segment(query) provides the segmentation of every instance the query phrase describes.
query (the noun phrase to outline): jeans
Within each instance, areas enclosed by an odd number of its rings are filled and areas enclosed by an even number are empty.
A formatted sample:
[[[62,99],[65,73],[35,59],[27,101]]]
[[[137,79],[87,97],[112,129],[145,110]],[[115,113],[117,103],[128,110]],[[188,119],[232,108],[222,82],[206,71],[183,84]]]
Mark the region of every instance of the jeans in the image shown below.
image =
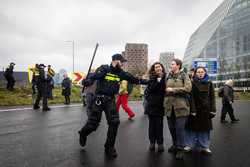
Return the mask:
[[[185,127],[186,125],[187,117],[177,117],[177,119],[173,110],[172,113],[170,117],[167,117],[168,126],[169,128],[172,139],[173,145],[177,147],[179,149],[183,149],[185,146],[186,145],[185,140],[186,131]]]
[[[199,148],[197,149],[201,148],[203,149],[204,148],[209,148],[210,144],[210,130],[206,131],[199,131],[187,130],[186,132],[186,136],[185,140],[186,146],[188,146],[194,148]]]

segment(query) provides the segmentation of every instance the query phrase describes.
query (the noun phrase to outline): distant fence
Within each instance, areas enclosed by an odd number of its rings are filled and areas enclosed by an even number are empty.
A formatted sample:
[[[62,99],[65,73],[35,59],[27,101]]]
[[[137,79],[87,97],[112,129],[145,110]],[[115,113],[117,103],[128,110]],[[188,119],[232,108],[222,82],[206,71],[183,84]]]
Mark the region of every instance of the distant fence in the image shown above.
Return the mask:
[[[28,73],[26,72],[17,72],[15,70],[13,74],[16,81],[15,85],[16,84],[18,86],[25,86],[29,83],[28,80]],[[0,87],[5,87],[7,82],[3,74],[3,71],[0,71]]]

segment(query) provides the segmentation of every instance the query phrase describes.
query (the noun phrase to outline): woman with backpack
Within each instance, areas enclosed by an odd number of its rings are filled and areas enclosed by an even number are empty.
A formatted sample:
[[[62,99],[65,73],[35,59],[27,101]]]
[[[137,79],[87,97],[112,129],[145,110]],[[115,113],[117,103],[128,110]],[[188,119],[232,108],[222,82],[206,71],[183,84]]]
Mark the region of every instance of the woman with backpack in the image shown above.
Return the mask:
[[[234,110],[232,104],[234,101],[234,93],[233,84],[233,80],[228,80],[222,88],[221,92],[222,96],[222,102],[221,119],[221,123],[225,123],[229,122],[225,120],[226,116],[227,112],[228,113],[231,120],[231,123],[235,123],[239,122],[239,119],[236,119],[234,114]]]
[[[169,129],[172,139],[173,144],[168,150],[168,152],[172,153],[176,153],[175,154],[176,159],[181,160],[183,159],[184,155],[184,147],[186,146],[185,139],[186,129],[185,131],[186,122],[190,112],[190,107],[188,95],[192,88],[192,86],[191,81],[189,77],[182,69],[182,61],[178,59],[173,59],[171,63],[171,70],[166,79],[166,86],[165,93],[166,93],[164,101],[165,112],[167,117],[168,125]]]
[[[161,63],[157,62],[151,66],[151,67],[149,71],[149,81],[144,93],[146,101],[147,101],[146,109],[149,121],[148,133],[149,137],[150,144],[149,149],[151,151],[155,151],[155,145],[157,142],[158,146],[158,152],[162,152],[164,151],[163,140],[163,125],[164,109],[163,105],[165,90],[165,71],[164,67]]]

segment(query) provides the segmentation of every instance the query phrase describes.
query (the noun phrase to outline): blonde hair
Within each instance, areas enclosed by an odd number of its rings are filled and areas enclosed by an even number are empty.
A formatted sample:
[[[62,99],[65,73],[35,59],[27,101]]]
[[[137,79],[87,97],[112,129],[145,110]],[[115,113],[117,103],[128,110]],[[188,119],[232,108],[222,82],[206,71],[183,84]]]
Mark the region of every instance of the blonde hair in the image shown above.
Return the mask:
[[[229,79],[231,80],[227,80],[225,83],[225,85],[231,86],[232,88],[233,84],[233,80]]]

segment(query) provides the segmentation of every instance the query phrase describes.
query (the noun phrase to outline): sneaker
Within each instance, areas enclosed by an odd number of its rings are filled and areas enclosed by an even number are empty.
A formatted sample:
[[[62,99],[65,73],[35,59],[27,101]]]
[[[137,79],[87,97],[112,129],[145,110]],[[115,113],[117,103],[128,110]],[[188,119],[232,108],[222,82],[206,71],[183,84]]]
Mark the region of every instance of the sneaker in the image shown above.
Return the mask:
[[[207,155],[212,155],[212,152],[209,148],[205,148],[201,150],[201,152]]]
[[[158,145],[158,152],[164,152],[164,148],[163,144],[159,144],[161,145]]]
[[[237,123],[241,120],[237,119],[235,119],[230,122],[232,123]]]
[[[105,148],[105,154],[110,157],[115,158],[117,157],[117,153],[114,147],[110,147],[112,148]]]
[[[175,157],[177,161],[178,160],[183,160],[184,158],[184,152],[179,150],[178,150]]]
[[[226,120],[221,120],[221,123],[228,123],[228,121]]]
[[[183,148],[184,152],[189,152],[193,149],[191,147],[187,146],[186,146]]]
[[[176,146],[172,145],[169,149],[168,147],[168,152],[171,153],[176,153],[177,149]]]
[[[131,118],[135,117],[135,113],[134,115],[129,116],[128,120],[129,119],[130,120],[134,120]]]
[[[155,151],[155,143],[150,143],[149,150],[151,151]]]
[[[87,138],[86,136],[81,135],[81,131],[78,131],[79,135],[79,142],[82,147],[85,147]]]

